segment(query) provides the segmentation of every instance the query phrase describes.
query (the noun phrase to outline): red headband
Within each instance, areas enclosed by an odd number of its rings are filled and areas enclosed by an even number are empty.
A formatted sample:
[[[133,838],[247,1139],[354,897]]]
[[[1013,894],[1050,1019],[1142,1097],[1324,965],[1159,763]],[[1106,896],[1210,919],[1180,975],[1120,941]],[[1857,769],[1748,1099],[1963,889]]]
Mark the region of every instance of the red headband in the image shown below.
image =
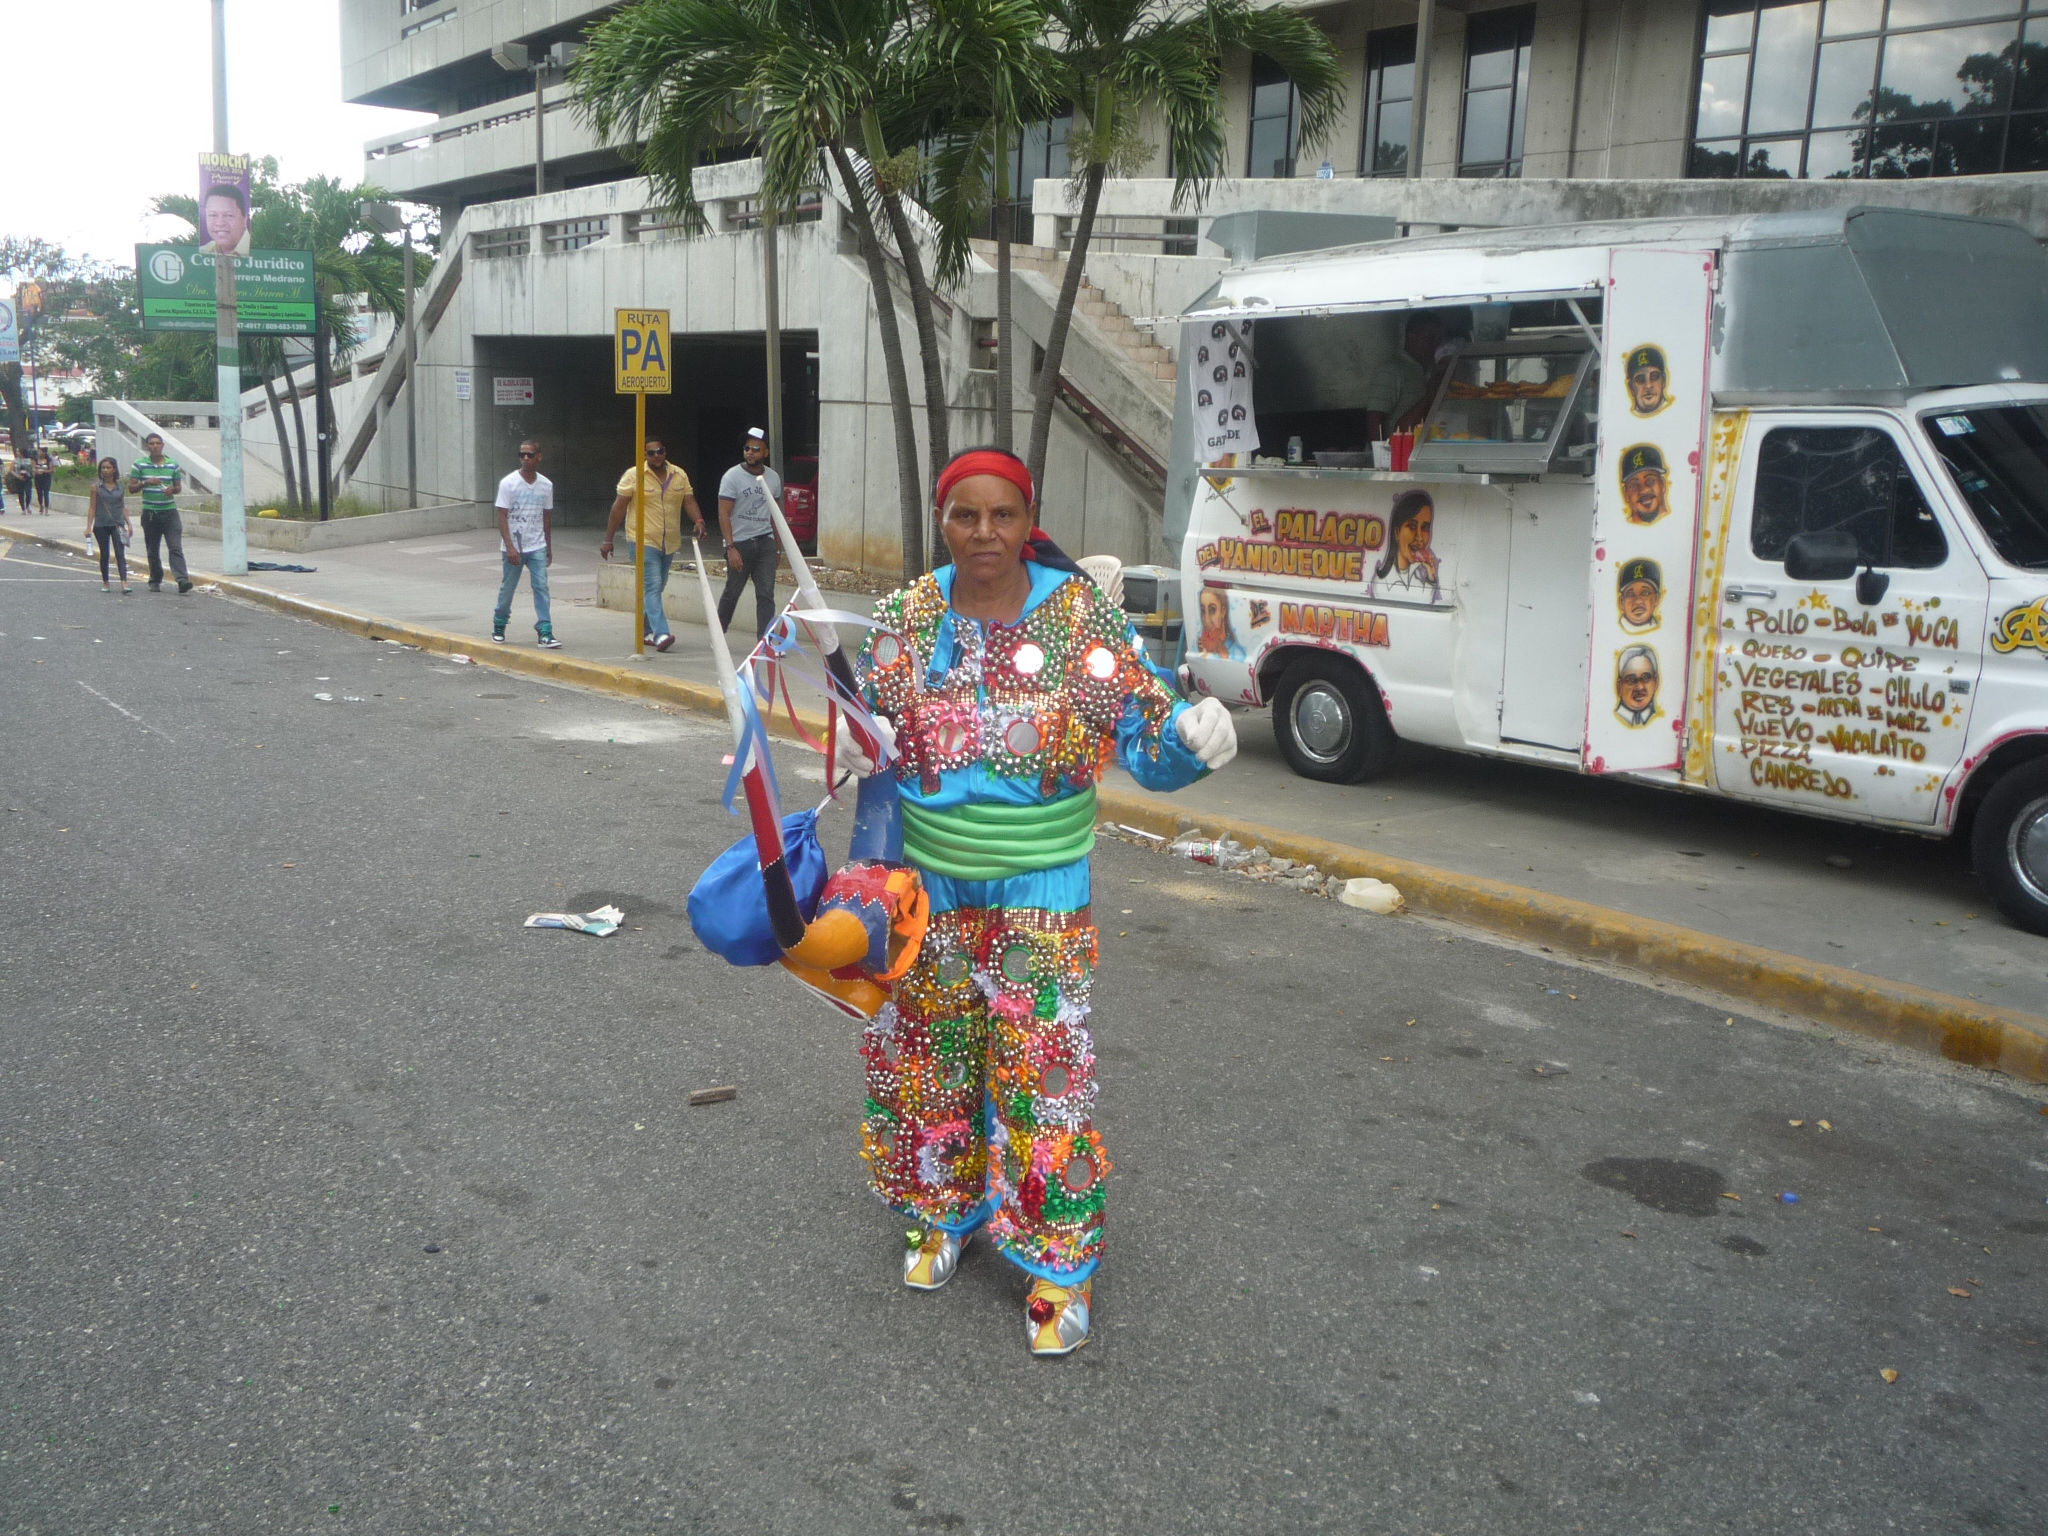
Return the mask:
[[[963,453],[951,461],[940,474],[935,493],[935,507],[943,510],[948,492],[961,480],[976,475],[994,475],[1016,486],[1023,495],[1028,509],[1034,501],[1034,488],[1029,470],[1021,460],[999,450],[984,449]]]

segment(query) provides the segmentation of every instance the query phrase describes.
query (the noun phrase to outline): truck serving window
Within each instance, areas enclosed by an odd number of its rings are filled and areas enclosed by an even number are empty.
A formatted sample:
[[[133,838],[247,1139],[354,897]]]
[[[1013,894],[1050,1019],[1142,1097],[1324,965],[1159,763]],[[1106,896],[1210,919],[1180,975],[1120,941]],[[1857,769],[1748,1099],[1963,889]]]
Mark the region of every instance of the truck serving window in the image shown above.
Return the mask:
[[[1946,538],[1889,434],[1879,429],[1860,427],[1781,427],[1767,433],[1758,455],[1751,539],[1753,553],[1760,559],[1782,561],[1791,538],[1802,533],[1841,531],[1855,536],[1860,562],[1875,567],[1933,568],[1945,562]]]
[[[2003,560],[2029,570],[2048,568],[2048,404],[1973,407],[1924,417],[1925,430],[1975,517]]]
[[[1591,472],[1598,425],[1591,408],[1597,399],[1597,354],[1582,336],[1564,335],[1458,345],[1450,360],[1418,438],[1412,465],[1418,472],[1493,471],[1506,473]]]

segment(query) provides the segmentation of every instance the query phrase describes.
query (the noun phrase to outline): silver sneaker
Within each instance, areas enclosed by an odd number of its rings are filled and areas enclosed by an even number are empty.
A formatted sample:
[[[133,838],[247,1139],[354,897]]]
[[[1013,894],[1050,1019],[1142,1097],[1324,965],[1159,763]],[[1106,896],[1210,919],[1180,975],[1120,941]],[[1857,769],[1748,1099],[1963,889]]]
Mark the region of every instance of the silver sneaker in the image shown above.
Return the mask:
[[[950,1279],[957,1268],[964,1242],[962,1234],[936,1229],[912,1228],[905,1233],[904,1284],[912,1289],[937,1290]]]

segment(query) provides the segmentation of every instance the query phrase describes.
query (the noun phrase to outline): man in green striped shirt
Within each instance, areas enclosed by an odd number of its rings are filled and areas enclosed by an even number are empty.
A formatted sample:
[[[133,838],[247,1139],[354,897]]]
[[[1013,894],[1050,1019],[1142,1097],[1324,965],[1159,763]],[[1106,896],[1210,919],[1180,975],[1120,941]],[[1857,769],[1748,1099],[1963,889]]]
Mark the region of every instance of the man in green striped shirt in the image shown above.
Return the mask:
[[[130,493],[140,493],[142,526],[149,567],[149,591],[160,592],[164,573],[159,546],[165,551],[180,594],[193,590],[183,553],[181,519],[173,498],[183,490],[182,470],[176,461],[165,457],[162,435],[153,433],[144,438],[145,457],[132,461],[127,484]]]

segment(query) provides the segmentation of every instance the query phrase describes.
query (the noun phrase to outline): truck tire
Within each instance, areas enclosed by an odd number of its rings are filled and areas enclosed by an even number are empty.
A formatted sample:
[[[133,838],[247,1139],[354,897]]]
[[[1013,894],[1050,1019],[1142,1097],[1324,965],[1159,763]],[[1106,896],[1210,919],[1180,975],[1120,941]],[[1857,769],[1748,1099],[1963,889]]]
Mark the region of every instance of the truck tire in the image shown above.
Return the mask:
[[[2002,913],[2019,928],[2048,937],[2048,758],[2041,758],[2014,768],[1995,784],[1978,807],[1972,837],[1974,867]]]
[[[1284,674],[1273,700],[1273,721],[1277,744],[1296,774],[1329,783],[1360,783],[1381,774],[1390,763],[1397,742],[1374,684],[1357,665],[1333,654],[1311,653],[1294,662]]]

